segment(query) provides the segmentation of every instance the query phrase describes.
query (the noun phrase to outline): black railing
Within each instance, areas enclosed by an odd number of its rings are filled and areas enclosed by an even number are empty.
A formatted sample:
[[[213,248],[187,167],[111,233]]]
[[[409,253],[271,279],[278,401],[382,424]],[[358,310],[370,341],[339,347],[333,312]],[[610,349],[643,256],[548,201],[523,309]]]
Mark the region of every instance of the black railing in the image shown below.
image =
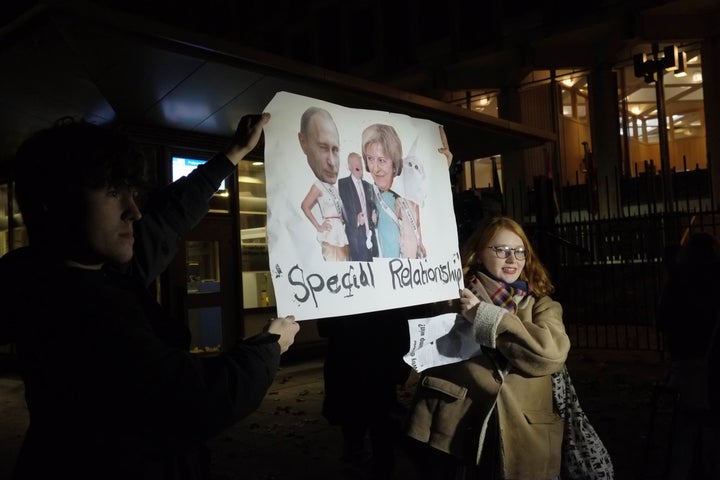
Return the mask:
[[[623,179],[618,182],[619,198],[616,212],[610,212],[609,218],[601,218],[598,212],[588,212],[588,187],[583,184],[565,187],[557,191],[544,187],[548,181],[537,181],[525,196],[506,188],[505,197],[524,200],[512,202],[518,211],[504,212],[523,223],[551,273],[556,289],[554,296],[563,304],[566,325],[574,346],[588,348],[662,351],[662,337],[655,327],[656,310],[666,277],[667,263],[686,237],[697,231],[706,231],[720,238],[720,209],[713,204],[708,170],[696,170],[672,174],[674,197],[670,211],[665,211],[660,176],[656,174]]]

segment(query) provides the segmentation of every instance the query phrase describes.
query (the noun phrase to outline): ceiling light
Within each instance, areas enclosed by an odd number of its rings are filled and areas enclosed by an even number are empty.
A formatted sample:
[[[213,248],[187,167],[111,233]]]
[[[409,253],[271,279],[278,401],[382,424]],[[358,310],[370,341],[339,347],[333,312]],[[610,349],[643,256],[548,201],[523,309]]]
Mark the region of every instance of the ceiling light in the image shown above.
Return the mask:
[[[676,68],[674,71],[674,75],[677,77],[682,77],[687,76],[686,68],[687,62],[687,52],[679,52],[677,55]]]
[[[676,45],[668,45],[663,50],[663,57],[658,60],[659,66],[664,68],[664,70],[668,72],[672,72],[678,70],[679,66],[679,51]],[[684,69],[684,63],[683,66]]]
[[[241,183],[255,184],[262,185],[263,183],[261,180],[253,177],[245,176],[238,176],[238,182]]]
[[[677,46],[673,45],[666,46],[660,56],[656,45],[654,45],[653,58],[649,59],[646,54],[642,53],[633,55],[633,64],[635,77],[644,78],[646,83],[652,83],[658,81],[664,72],[672,72],[676,74],[681,74],[685,72],[687,61],[687,56],[686,52],[680,52]]]

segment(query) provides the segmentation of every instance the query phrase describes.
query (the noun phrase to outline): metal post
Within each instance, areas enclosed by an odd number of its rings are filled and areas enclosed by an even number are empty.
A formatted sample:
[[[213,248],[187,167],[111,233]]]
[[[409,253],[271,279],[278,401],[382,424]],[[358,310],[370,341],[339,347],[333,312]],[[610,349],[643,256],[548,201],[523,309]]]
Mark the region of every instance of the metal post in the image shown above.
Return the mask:
[[[653,43],[652,47],[656,68],[654,73],[656,74],[655,82],[659,143],[662,181],[663,185],[664,211],[669,212],[674,210],[672,179],[672,173],[670,169],[669,148],[667,129],[667,123],[665,111],[664,80],[664,68],[662,64],[659,60],[659,48],[657,43]]]

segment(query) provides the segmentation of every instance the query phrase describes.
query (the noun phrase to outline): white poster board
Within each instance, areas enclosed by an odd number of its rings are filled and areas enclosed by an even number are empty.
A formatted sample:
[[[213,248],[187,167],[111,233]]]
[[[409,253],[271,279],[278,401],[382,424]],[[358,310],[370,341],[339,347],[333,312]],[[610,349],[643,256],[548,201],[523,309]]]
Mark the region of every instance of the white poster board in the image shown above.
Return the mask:
[[[447,159],[438,149],[442,146],[439,124],[430,121],[393,113],[349,108],[315,99],[279,91],[264,110],[272,115],[264,130],[269,264],[276,298],[278,316],[295,315],[297,320],[317,319],[428,303],[456,298],[463,284]],[[335,189],[342,178],[349,176],[348,155],[351,151],[362,154],[362,134],[367,127],[378,124],[392,126],[400,140],[404,162],[400,174],[393,179],[391,189],[396,198],[410,201],[394,200],[396,212],[402,213],[401,205],[416,205],[417,219],[411,214],[399,223],[414,226],[416,235],[421,231],[421,241],[425,255],[416,255],[412,258],[375,256],[368,261],[344,260],[328,261],[323,255],[318,227],[313,225],[300,206],[314,185],[324,191],[324,198],[330,202],[323,213],[317,204],[312,212],[319,222],[342,215],[327,212],[334,204],[343,209],[343,224],[357,226],[358,220],[346,212]],[[299,141],[301,117],[309,107],[320,107],[330,114],[337,130],[339,166],[336,185],[319,184]],[[363,167],[362,177],[372,189],[377,179]],[[370,200],[380,211],[379,189],[370,190]]]

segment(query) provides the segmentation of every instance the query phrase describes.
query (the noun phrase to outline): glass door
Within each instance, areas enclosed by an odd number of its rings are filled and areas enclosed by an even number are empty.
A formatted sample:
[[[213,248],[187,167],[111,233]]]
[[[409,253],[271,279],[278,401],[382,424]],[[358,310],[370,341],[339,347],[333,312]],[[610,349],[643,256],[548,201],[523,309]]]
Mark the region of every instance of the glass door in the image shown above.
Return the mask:
[[[222,351],[231,345],[243,328],[237,317],[242,308],[239,281],[237,277],[237,250],[234,246],[237,238],[233,233],[233,223],[230,216],[210,214],[189,234],[175,260],[166,273],[168,288],[161,297],[176,318],[185,318],[191,333],[191,352],[199,354],[212,354]]]

